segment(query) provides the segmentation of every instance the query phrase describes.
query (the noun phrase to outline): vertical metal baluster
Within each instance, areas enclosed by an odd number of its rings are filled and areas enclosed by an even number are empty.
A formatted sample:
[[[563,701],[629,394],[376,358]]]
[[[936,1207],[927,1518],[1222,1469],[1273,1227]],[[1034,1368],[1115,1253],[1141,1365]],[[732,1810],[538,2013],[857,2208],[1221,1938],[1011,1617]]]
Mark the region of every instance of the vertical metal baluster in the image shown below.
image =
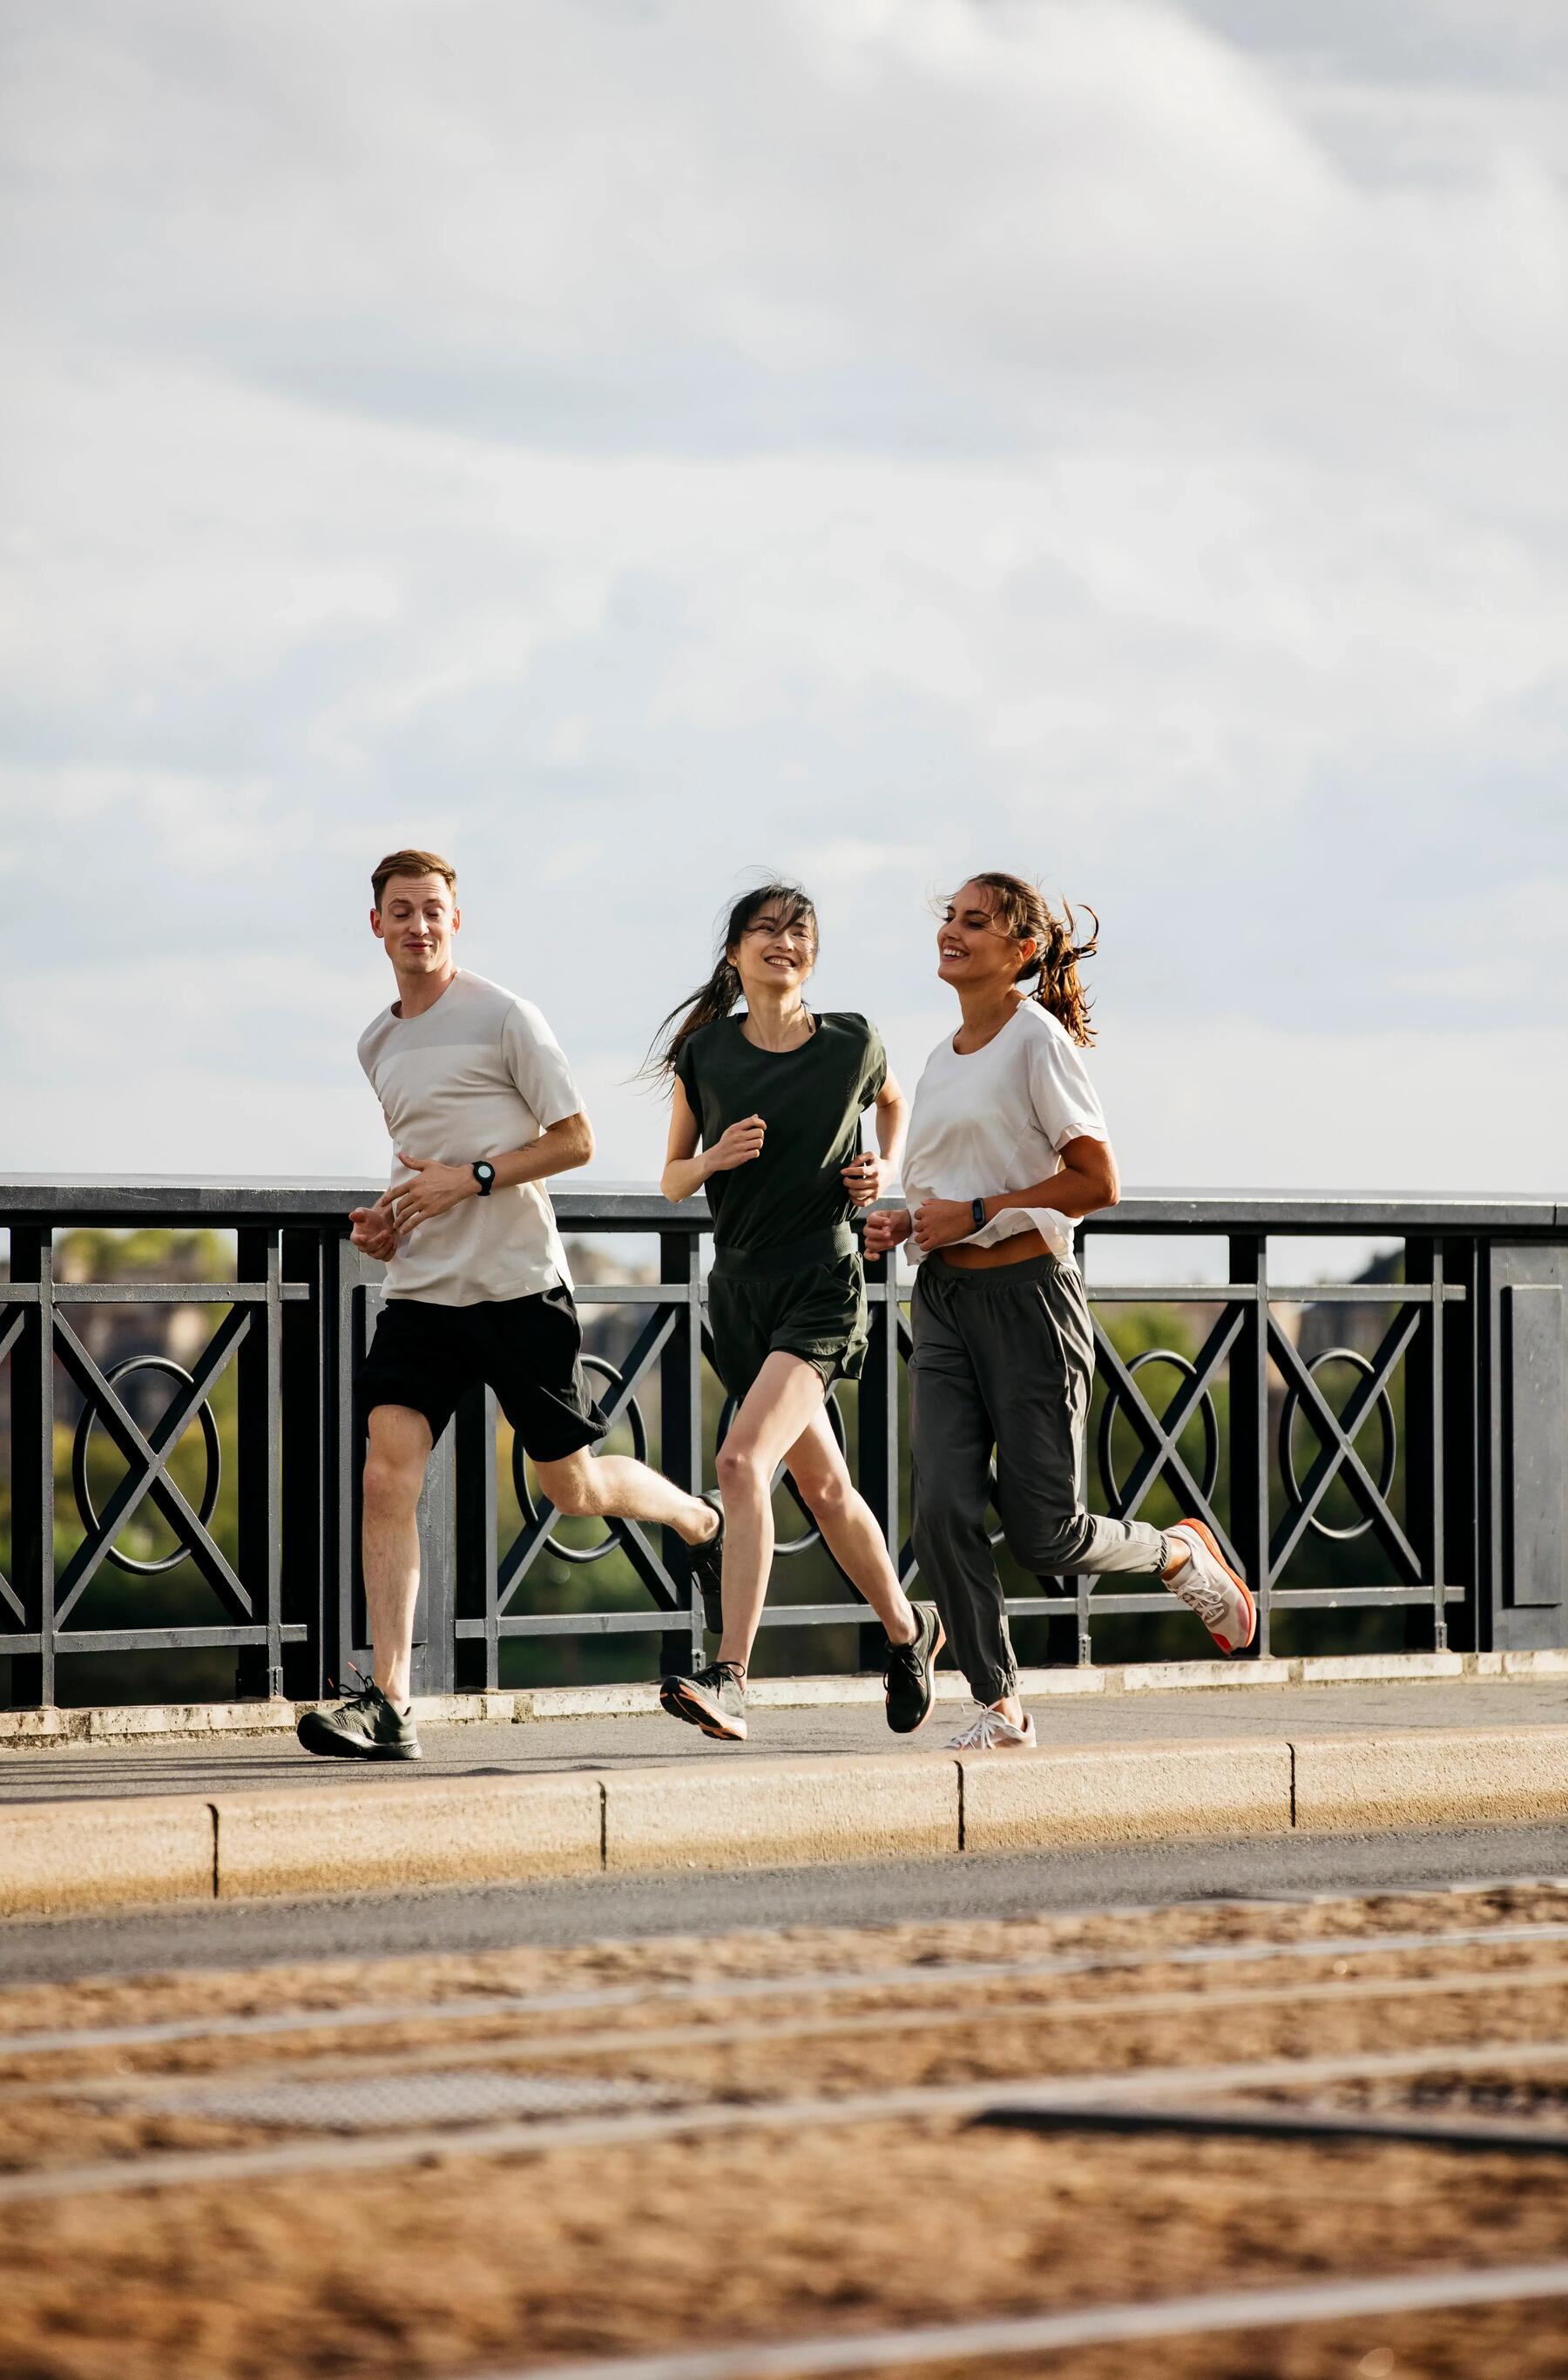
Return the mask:
[[[269,1697],[282,1695],[284,1689],[282,1642],[281,1427],[282,1348],[281,1249],[276,1232],[268,1232],[265,1253],[265,1404],[264,1464],[266,1657]]]
[[[1404,1606],[1406,1648],[1425,1649],[1425,1629],[1429,1616],[1434,1649],[1447,1649],[1447,1617],[1444,1597],[1442,1495],[1442,1256],[1440,1243],[1423,1235],[1405,1239],[1404,1269],[1407,1284],[1430,1284],[1433,1299],[1404,1360],[1405,1531],[1419,1558],[1433,1597],[1429,1614],[1419,1605]]]
[[[695,1225],[687,1224],[660,1232],[661,1282],[669,1286],[677,1313],[676,1325],[660,1357],[661,1400],[661,1466],[667,1477],[693,1494],[702,1489],[702,1414],[699,1234]],[[662,1558],[672,1576],[687,1589],[689,1608],[686,1628],[663,1632],[661,1640],[661,1667],[667,1670],[700,1667],[703,1655],[703,1614],[700,1597],[695,1590],[688,1548],[674,1529],[661,1531]]]
[[[236,1691],[243,1697],[273,1697],[283,1693],[280,1628],[281,1548],[278,1465],[281,1360],[280,1253],[274,1232],[267,1229],[239,1232],[237,1280],[265,1286],[265,1298],[248,1307],[248,1328],[237,1352],[238,1478],[237,1484],[238,1573],[251,1599],[252,1616],[266,1626],[265,1645],[242,1647],[237,1660]]]
[[[1266,1235],[1234,1234],[1229,1241],[1229,1269],[1232,1281],[1255,1293],[1230,1357],[1231,1534],[1258,1607],[1258,1628],[1252,1650],[1257,1658],[1269,1656],[1271,1637],[1271,1584],[1270,1563],[1269,1305]]]
[[[866,1262],[870,1340],[857,1393],[858,1488],[876,1517],[896,1568],[900,1543],[899,1507],[897,1251]],[[863,1622],[858,1631],[858,1667],[864,1670],[881,1670],[886,1660],[886,1641],[880,1622]]]
[[[1445,1276],[1463,1284],[1465,1295],[1444,1323],[1443,1460],[1435,1490],[1442,1499],[1446,1562],[1465,1590],[1454,1631],[1464,1650],[1488,1651],[1497,1649],[1489,1518],[1491,1479],[1489,1368],[1490,1270],[1488,1242],[1469,1236],[1446,1250]]]
[[[1073,1590],[1076,1607],[1076,1665],[1081,1668],[1093,1665],[1091,1600],[1094,1585],[1094,1574],[1080,1573],[1074,1576]],[[1080,1511],[1091,1503],[1088,1472],[1090,1430],[1088,1422],[1092,1412],[1095,1377],[1100,1366],[1097,1344],[1091,1361],[1088,1400],[1076,1487]],[[1088,1232],[1080,1229],[1077,1250],[1078,1262],[1085,1278],[1087,1291]],[[1054,1614],[1047,1621],[1047,1658],[1054,1653],[1058,1623]]]
[[[1440,1241],[1433,1243],[1431,1269],[1432,1304],[1430,1322],[1431,1370],[1429,1414],[1432,1477],[1431,1491],[1431,1556],[1432,1560],[1434,1648],[1447,1650],[1446,1535],[1442,1486],[1444,1464],[1444,1251]]]
[[[359,1573],[360,1463],[354,1413],[353,1378],[362,1349],[364,1300],[360,1283],[360,1260],[344,1228],[334,1234],[328,1248],[328,1286],[333,1310],[326,1439],[332,1447],[334,1536],[325,1605],[330,1627],[322,1647],[323,1669],[331,1692],[344,1689],[359,1636],[362,1593]]]
[[[456,1416],[456,1479],[455,1617],[484,1620],[484,1639],[477,1645],[471,1638],[455,1644],[454,1679],[458,1691],[466,1691],[482,1681],[483,1691],[493,1692],[499,1687],[498,1574],[496,1464],[497,1404],[493,1390],[484,1388],[468,1392],[460,1402]]]
[[[326,1635],[324,1601],[332,1538],[326,1485],[333,1470],[326,1438],[331,1339],[326,1325],[332,1303],[327,1261],[331,1243],[320,1228],[287,1228],[281,1233],[280,1257],[283,1281],[308,1288],[309,1298],[282,1305],[280,1418],[283,1554],[280,1606],[283,1621],[307,1627],[307,1642],[282,1646],[284,1692],[294,1699],[318,1699],[322,1692],[322,1649]]]
[[[28,1633],[38,1635],[39,1651],[13,1658],[12,1699],[23,1706],[50,1706],[55,1700],[54,1428],[55,1425],[53,1240],[50,1231],[14,1228],[11,1234],[11,1279],[36,1288],[27,1324],[11,1355],[13,1581],[28,1613]]]

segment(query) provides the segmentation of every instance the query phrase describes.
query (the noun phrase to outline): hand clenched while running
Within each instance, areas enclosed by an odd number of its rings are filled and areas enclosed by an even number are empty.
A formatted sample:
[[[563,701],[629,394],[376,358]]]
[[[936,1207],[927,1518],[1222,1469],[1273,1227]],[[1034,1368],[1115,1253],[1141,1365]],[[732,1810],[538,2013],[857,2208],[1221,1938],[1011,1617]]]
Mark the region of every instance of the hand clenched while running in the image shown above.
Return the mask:
[[[393,1217],[398,1234],[408,1232],[423,1221],[434,1219],[468,1198],[478,1195],[478,1185],[471,1166],[453,1166],[435,1160],[415,1160],[399,1150],[398,1161],[410,1169],[415,1178],[390,1192]]]
[[[912,1232],[912,1219],[907,1208],[877,1210],[867,1217],[863,1247],[868,1257],[880,1257],[907,1240]]]
[[[757,1159],[761,1154],[766,1130],[765,1121],[759,1115],[754,1114],[732,1124],[706,1154],[706,1166],[709,1172],[734,1170]]]
[[[967,1202],[929,1198],[913,1210],[913,1235],[924,1254],[968,1238],[975,1228],[971,1209]]]
[[[351,1240],[353,1245],[375,1260],[387,1262],[396,1254],[397,1233],[391,1214],[393,1193],[388,1189],[372,1208],[350,1210]]]
[[[876,1153],[865,1152],[858,1155],[842,1169],[842,1178],[852,1202],[858,1207],[868,1207],[882,1195],[888,1172],[885,1161]]]

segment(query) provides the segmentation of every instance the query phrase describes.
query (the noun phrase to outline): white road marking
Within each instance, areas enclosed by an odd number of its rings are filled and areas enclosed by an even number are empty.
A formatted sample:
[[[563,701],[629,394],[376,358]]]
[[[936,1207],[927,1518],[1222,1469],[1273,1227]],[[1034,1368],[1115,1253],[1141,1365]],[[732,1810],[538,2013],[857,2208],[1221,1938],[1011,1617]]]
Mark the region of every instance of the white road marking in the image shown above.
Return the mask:
[[[1455,2273],[1416,2273],[1375,2279],[1339,2280],[992,2320],[690,2351],[517,2367],[485,2380],[812,2380],[812,2375],[848,2374],[927,2363],[990,2359],[1106,2344],[1491,2305],[1568,2295],[1568,2262]]]

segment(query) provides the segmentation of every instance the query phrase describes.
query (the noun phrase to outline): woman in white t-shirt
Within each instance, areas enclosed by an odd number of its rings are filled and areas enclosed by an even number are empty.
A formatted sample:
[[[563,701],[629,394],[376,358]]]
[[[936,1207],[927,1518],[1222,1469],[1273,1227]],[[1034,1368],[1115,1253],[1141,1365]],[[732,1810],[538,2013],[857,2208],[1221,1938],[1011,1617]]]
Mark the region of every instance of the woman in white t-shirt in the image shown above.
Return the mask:
[[[1201,1521],[1187,1518],[1168,1531],[1088,1513],[1078,1494],[1095,1363],[1086,1291],[1073,1255],[1075,1221],[1118,1200],[1117,1171],[1101,1111],[1079,1050],[1093,1038],[1077,965],[1096,945],[1072,941],[1073,913],[1057,919],[1031,883],[995,870],[972,877],[945,905],[938,937],[939,976],[958,994],[962,1023],[930,1055],[916,1093],[902,1171],[909,1205],[868,1219],[867,1254],[906,1244],[920,1261],[912,1305],[910,1389],[914,1548],[980,1711],[952,1748],[1033,1748],[1035,1727],[1021,1706],[1003,1590],[986,1524],[994,1453],[997,1504],[1010,1550],[1037,1575],[1153,1572],[1195,1610],[1227,1654],[1250,1644],[1257,1625],[1252,1597]]]

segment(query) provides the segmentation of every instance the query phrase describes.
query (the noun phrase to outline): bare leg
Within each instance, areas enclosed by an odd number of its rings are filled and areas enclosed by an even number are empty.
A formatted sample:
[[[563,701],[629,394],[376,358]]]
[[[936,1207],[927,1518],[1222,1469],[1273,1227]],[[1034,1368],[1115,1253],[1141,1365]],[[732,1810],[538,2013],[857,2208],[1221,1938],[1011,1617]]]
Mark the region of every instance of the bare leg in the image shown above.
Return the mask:
[[[826,1391],[820,1373],[799,1358],[775,1350],[769,1356],[740,1407],[716,1460],[725,1517],[723,1577],[723,1633],[717,1658],[746,1670],[759,1624],[772,1564],[774,1540],[772,1491],[774,1472],[813,1419],[820,1419]]]
[[[573,1517],[619,1516],[673,1527],[687,1544],[701,1544],[712,1537],[721,1524],[711,1505],[684,1491],[660,1473],[630,1457],[595,1454],[586,1448],[553,1462],[535,1463],[541,1490],[563,1515]]]
[[[913,1644],[918,1630],[914,1611],[898,1579],[882,1534],[868,1503],[856,1488],[824,1409],[819,1412],[785,1456],[788,1467],[835,1560],[865,1597],[893,1644]]]
[[[368,1449],[363,1477],[362,1561],[376,1684],[400,1712],[408,1708],[412,1629],[419,1576],[419,1555],[415,1512],[433,1439],[424,1415],[401,1405],[377,1405],[370,1414]]]

